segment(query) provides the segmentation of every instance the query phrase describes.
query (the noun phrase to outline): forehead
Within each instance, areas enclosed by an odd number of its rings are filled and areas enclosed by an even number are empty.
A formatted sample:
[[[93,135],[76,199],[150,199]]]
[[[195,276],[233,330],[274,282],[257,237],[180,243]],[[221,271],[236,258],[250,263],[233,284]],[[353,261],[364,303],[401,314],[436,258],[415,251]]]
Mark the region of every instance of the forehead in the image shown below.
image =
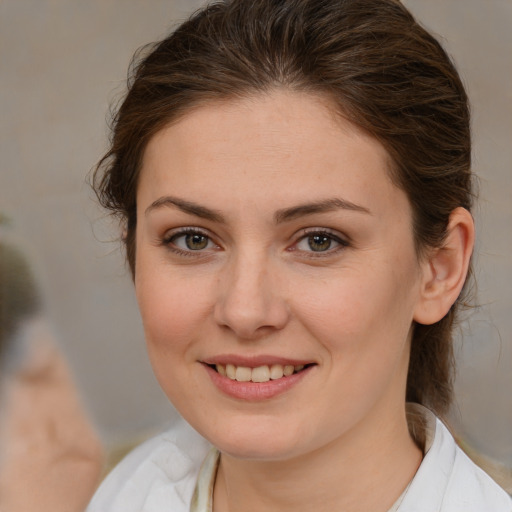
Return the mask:
[[[310,94],[285,91],[275,91],[270,94],[252,96],[241,99],[203,104],[159,132],[150,140],[144,156],[138,194],[139,201],[164,191],[174,194],[180,189],[211,196],[230,193],[232,199],[243,196],[264,197],[278,190],[283,201],[292,194],[296,200],[311,199],[311,194],[332,195],[333,187],[339,191],[348,190],[355,200],[360,192],[373,190],[384,196],[393,188],[388,172],[390,159],[380,142],[365,133],[355,125],[339,115],[334,105],[324,98]]]

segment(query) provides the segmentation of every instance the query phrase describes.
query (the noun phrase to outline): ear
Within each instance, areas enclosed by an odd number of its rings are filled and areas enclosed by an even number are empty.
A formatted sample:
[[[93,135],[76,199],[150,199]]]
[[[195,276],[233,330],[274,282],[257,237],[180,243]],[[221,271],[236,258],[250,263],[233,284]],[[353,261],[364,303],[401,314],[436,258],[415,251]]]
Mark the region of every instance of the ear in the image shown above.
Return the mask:
[[[465,282],[474,245],[475,230],[472,216],[466,209],[459,207],[451,213],[447,230],[447,236],[441,248],[433,248],[422,264],[422,278],[420,294],[420,299],[415,309],[414,320],[419,323],[429,325],[437,322],[443,318],[457,299]]]

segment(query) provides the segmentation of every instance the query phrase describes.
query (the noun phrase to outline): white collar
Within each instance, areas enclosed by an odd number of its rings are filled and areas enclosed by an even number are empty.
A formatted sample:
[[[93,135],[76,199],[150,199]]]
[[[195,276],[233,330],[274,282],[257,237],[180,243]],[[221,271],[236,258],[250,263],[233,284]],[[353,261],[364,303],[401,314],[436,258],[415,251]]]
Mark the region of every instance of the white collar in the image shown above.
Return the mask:
[[[213,504],[213,494],[216,476],[221,454],[213,447],[206,457],[200,469],[190,508],[190,512],[212,512]],[[426,408],[418,404],[407,403],[407,420],[410,433],[417,444],[421,447],[424,454],[429,451],[434,441],[436,426],[436,417]],[[412,480],[388,512],[398,512],[408,492],[412,482]]]

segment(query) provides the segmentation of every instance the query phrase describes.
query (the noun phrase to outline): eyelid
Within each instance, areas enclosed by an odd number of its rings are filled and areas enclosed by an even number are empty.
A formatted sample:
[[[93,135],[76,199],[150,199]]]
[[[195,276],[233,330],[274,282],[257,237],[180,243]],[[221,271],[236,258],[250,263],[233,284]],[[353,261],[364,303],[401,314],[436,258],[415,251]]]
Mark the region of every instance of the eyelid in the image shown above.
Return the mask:
[[[162,237],[162,240],[167,241],[171,240],[172,238],[178,236],[176,235],[197,234],[207,236],[211,239],[211,235],[209,231],[203,228],[200,228],[196,226],[182,226],[170,229],[166,231]]]
[[[300,252],[310,257],[314,257],[314,258],[331,256],[336,253],[350,246],[350,241],[347,236],[343,235],[339,232],[330,228],[320,227],[311,227],[302,229],[295,234],[293,243],[287,250]],[[301,241],[310,236],[319,234],[327,236],[339,244],[337,247],[323,251],[304,251],[300,250],[296,247]]]
[[[182,226],[180,227],[171,229],[165,232],[161,239],[161,245],[165,246],[171,251],[179,255],[198,257],[204,256],[208,253],[211,253],[212,250],[216,250],[221,248],[220,244],[216,241],[216,237],[209,232],[209,230],[195,226]],[[173,240],[181,236],[185,236],[191,234],[196,234],[207,237],[209,240],[215,247],[211,248],[206,248],[202,250],[191,250],[183,249],[174,244],[173,245]]]
[[[294,234],[292,244],[287,247],[287,250],[291,252],[299,252],[307,257],[318,258],[331,256],[351,245],[349,238],[345,235],[336,230],[330,228],[320,227],[309,227],[300,230]],[[160,243],[171,251],[179,255],[198,257],[203,257],[215,250],[223,249],[214,236],[208,229],[192,226],[181,226],[181,227],[170,229],[161,237]],[[172,243],[173,239],[189,234],[198,234],[207,237],[215,247],[198,250],[193,250],[183,249]],[[297,245],[307,237],[314,235],[324,235],[330,238],[338,244],[335,248],[329,249],[325,251],[308,251],[297,249]]]

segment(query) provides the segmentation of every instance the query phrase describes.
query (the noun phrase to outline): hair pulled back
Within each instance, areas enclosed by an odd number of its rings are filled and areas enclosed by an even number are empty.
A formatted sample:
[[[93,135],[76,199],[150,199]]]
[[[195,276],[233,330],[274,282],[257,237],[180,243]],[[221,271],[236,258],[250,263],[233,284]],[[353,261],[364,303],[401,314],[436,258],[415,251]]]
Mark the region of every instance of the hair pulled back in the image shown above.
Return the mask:
[[[111,147],[97,166],[93,184],[102,205],[119,215],[125,223],[125,241],[128,261],[133,275],[135,268],[136,191],[144,151],[151,137],[166,125],[177,120],[193,108],[210,101],[266,93],[278,88],[325,95],[338,112],[381,142],[390,155],[390,175],[396,185],[405,191],[412,205],[414,233],[418,258],[425,249],[442,246],[451,211],[460,206],[470,210],[472,199],[470,163],[471,152],[468,103],[466,93],[454,66],[440,45],[397,0],[227,0],[212,4],[200,10],[162,41],[147,47],[134,58],[126,96],[113,118]],[[421,403],[442,414],[451,403],[453,363],[452,328],[460,298],[443,319],[434,325],[414,325],[407,387],[407,400]]]

